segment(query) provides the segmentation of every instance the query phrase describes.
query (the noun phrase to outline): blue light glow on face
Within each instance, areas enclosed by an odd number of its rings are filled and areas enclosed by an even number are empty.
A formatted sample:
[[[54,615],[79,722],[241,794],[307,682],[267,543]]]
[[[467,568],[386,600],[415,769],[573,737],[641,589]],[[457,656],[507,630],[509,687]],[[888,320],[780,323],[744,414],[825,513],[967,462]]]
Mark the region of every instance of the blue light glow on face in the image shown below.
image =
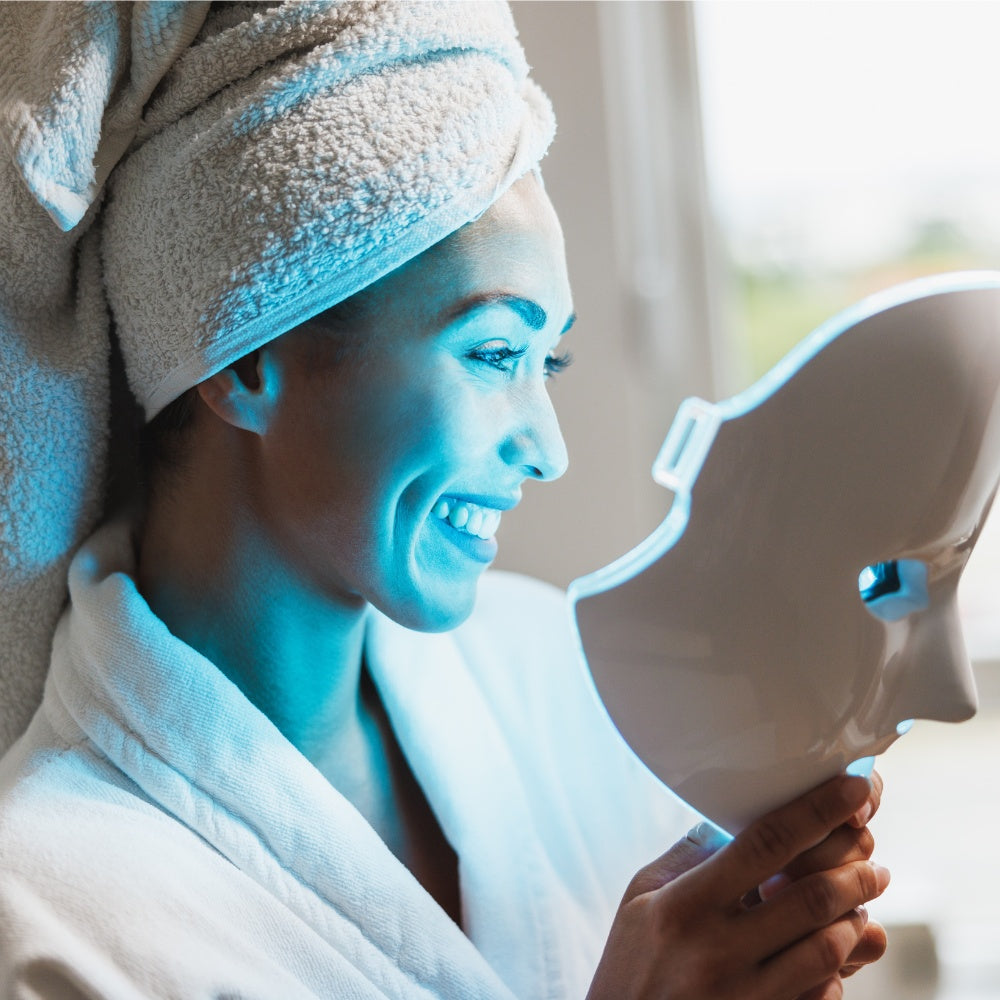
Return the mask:
[[[532,175],[515,184],[486,214],[359,294],[355,327],[346,334],[358,342],[339,362],[316,369],[315,337],[343,335],[323,330],[323,315],[277,341],[291,383],[278,429],[268,504],[298,564],[326,590],[349,601],[362,598],[404,625],[431,631],[453,627],[471,612],[477,579],[496,554],[495,532],[503,512],[519,502],[524,479],[549,480],[562,475],[568,459],[548,393],[547,379],[565,363],[556,350],[572,311],[561,233],[553,210],[537,180]]]

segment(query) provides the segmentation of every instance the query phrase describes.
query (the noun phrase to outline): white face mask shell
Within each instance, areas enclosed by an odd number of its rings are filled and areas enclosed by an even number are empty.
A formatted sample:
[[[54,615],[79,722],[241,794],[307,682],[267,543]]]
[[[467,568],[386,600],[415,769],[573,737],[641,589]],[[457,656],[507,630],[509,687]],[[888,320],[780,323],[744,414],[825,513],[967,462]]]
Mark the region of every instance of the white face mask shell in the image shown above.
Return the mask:
[[[985,519],[1000,477],[1000,273],[940,275],[876,295],[819,329],[752,389],[718,405],[692,399],[683,405],[654,467],[654,478],[675,493],[665,521],[645,542],[610,566],[577,581],[570,588],[579,633],[597,691],[622,735],[652,771],[699,812],[731,832],[856,761],[884,751],[911,717],[960,721],[976,712],[976,693],[954,603],[958,580]],[[892,579],[886,593],[863,592],[883,567]]]

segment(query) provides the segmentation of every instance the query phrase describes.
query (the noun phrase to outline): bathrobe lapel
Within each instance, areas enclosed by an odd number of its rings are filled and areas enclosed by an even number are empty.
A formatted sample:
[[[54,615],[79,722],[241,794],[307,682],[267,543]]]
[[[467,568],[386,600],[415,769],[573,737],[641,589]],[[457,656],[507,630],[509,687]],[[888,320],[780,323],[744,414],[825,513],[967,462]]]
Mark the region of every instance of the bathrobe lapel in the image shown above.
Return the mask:
[[[463,926],[477,947],[519,998],[562,996],[557,982],[559,917],[553,892],[559,883],[545,855],[503,730],[465,663],[460,648],[451,634],[414,634],[373,613],[366,641],[367,662],[406,757],[459,861]]]
[[[276,897],[358,969],[385,995],[399,997],[511,998],[511,994],[484,958],[354,809],[217,668],[172,635],[151,612],[128,576],[127,538],[105,528],[75,561],[69,577],[73,608],[57,630],[48,699],[159,807],[171,814]],[[486,958],[503,948],[483,907],[503,904],[487,870],[496,830],[517,830],[508,818],[490,830],[491,811],[519,807],[515,788],[501,765],[487,775],[496,786],[482,785],[483,763],[492,760],[497,741],[476,752],[471,730],[489,729],[452,656],[427,654],[434,666],[415,714],[399,710],[412,693],[383,692],[404,749],[459,854],[473,939],[481,927]],[[438,716],[433,740],[426,737],[437,683],[450,685],[462,702],[454,728],[444,728]],[[469,822],[448,804],[467,794],[477,794],[484,803]],[[372,656],[384,685],[386,647]],[[444,748],[433,756],[421,749],[440,740]]]

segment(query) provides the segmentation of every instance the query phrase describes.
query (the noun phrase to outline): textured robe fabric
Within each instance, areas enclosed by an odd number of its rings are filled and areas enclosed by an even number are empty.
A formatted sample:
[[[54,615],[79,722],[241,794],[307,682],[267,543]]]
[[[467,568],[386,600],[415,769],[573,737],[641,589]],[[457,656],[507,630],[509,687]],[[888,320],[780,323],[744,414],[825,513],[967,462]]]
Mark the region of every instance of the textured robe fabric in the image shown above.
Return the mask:
[[[503,573],[486,574],[471,620],[450,634],[416,634],[371,611],[365,642],[366,660],[406,757],[459,861],[463,928],[455,925],[356,811],[215,666],[168,632],[135,589],[128,529],[117,525],[99,531],[76,556],[70,571],[71,606],[59,624],[43,704],[26,733],[0,764],[0,972],[6,997],[283,998],[318,997],[583,998],[620,896],[633,872],[680,838],[695,819],[626,749],[595,698],[576,646],[565,597],[546,585]]]

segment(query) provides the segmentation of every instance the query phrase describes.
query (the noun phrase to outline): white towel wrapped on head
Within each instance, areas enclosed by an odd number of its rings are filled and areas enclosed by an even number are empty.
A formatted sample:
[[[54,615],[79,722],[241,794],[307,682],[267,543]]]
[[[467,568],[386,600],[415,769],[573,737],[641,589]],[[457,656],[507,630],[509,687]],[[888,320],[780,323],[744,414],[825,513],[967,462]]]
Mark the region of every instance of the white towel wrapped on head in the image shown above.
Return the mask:
[[[174,55],[195,35],[209,6],[205,3],[112,4],[113,3],[0,4],[0,282],[0,694],[0,754],[21,733],[40,700],[54,626],[66,597],[66,572],[70,557],[98,520],[104,488],[108,419],[108,325],[99,266],[99,242],[92,226],[105,177],[135,133],[144,102]]]
[[[548,101],[530,80],[508,7],[502,3],[391,2],[245,7],[211,13],[201,38],[177,61],[148,108],[138,145],[111,178],[104,228],[105,279],[132,386],[149,419],[180,393],[262,344],[374,282],[483,212],[512,182],[536,165],[550,143],[555,126]]]

